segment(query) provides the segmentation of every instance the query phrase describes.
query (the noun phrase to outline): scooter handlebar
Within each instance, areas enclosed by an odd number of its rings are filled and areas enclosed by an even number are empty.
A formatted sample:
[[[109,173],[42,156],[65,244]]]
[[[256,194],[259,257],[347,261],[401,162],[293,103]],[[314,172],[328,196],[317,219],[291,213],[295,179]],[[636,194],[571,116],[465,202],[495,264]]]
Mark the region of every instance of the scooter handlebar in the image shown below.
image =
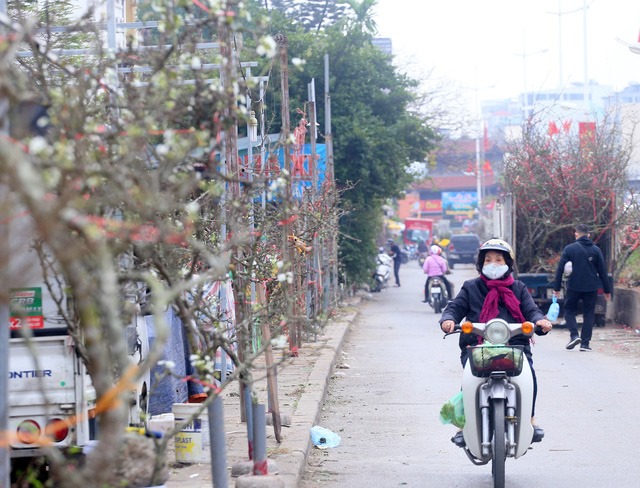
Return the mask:
[[[452,332],[444,334],[443,339],[449,336],[454,334],[463,333],[463,323],[454,324],[454,328]],[[476,332],[478,335],[482,335],[486,323],[472,323],[474,329],[470,333]],[[531,334],[523,334],[529,336],[534,334],[539,335],[545,335],[549,332],[544,332],[541,326],[535,325]],[[508,325],[511,327],[516,326],[521,327],[523,323],[509,323]],[[480,326],[479,329],[475,326]]]

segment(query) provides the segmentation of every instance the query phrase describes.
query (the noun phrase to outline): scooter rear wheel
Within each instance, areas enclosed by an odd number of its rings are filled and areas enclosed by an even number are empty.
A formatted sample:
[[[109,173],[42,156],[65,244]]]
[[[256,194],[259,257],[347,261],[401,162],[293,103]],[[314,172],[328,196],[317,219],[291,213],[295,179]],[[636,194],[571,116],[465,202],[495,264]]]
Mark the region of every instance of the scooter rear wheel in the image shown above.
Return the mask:
[[[505,488],[505,468],[506,454],[505,425],[506,407],[504,399],[495,399],[492,401],[493,417],[493,440],[492,445],[493,449],[492,456],[492,471],[494,482],[494,488]]]
[[[436,297],[434,300],[434,310],[436,314],[438,314],[442,312],[442,301],[440,297]]]

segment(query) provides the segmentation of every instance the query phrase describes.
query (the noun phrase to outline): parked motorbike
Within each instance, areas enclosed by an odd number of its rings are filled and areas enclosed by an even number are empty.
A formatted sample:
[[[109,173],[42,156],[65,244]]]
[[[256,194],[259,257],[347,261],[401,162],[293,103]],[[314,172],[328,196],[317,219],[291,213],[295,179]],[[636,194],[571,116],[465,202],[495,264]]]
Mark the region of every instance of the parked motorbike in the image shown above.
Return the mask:
[[[418,255],[418,263],[420,267],[421,268],[422,268],[426,259],[428,255],[428,252],[419,252]]]
[[[380,292],[384,288],[388,286],[388,283],[391,276],[393,265],[393,259],[386,253],[385,253],[383,248],[380,248],[376,260],[376,268],[373,275],[374,281],[374,285],[372,289],[373,292]]]
[[[534,429],[530,421],[533,402],[533,379],[530,366],[521,346],[508,346],[510,338],[521,333],[529,337],[534,333],[534,326],[531,322],[509,323],[501,319],[494,319],[486,323],[475,323],[467,322],[456,326],[454,333],[459,332],[479,335],[485,339],[481,345],[470,348],[462,379],[462,394],[465,421],[460,440],[458,435],[451,440],[461,447],[474,465],[485,465],[491,461],[494,488],[505,488],[505,462],[508,457],[517,459],[526,453],[533,442],[541,442],[542,436],[534,440]]]
[[[446,286],[443,280],[437,276],[429,278],[429,291],[428,295],[429,299],[429,304],[437,314],[441,313],[444,309],[449,299]]]
[[[404,247],[404,250],[407,252],[408,260],[412,260],[417,259],[417,253],[418,255],[417,247],[415,244],[411,244]]]

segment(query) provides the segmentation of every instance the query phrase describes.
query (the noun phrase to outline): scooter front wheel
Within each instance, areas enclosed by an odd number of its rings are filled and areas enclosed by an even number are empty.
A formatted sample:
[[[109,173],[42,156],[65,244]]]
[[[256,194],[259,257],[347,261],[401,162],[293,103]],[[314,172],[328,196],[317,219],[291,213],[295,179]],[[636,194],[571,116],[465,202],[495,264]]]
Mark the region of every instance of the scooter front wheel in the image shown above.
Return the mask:
[[[494,488],[505,488],[505,471],[506,451],[505,428],[506,405],[504,399],[495,399],[492,401],[493,417],[492,468],[494,483]]]

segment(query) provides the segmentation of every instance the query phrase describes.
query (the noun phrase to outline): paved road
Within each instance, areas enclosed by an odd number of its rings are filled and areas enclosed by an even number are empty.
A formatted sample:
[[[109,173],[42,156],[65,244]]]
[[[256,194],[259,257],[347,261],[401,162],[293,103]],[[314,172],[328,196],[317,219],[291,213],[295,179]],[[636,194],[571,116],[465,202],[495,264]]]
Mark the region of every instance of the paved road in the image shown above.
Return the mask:
[[[319,425],[339,433],[343,439],[339,447],[323,451],[314,449],[309,457],[302,488],[331,487],[492,487],[491,466],[475,466],[449,440],[456,428],[439,424],[439,407],[458,389],[461,375],[456,336],[443,340],[437,324],[438,316],[421,300],[424,277],[416,264],[410,263],[401,268],[402,288],[387,288],[361,307],[361,317],[351,328],[343,350],[342,366],[333,376]],[[539,424],[546,430],[546,439],[519,460],[507,459],[507,486],[513,488],[574,487],[629,488],[638,486],[640,475],[637,446],[640,435],[640,422],[637,413],[640,409],[640,356],[627,354],[614,355],[604,329],[595,329],[592,353],[564,350],[568,338],[566,329],[557,329],[545,337],[538,337],[534,349],[534,360],[540,387],[537,407]],[[458,291],[463,280],[477,275],[471,265],[456,266],[452,277]]]

